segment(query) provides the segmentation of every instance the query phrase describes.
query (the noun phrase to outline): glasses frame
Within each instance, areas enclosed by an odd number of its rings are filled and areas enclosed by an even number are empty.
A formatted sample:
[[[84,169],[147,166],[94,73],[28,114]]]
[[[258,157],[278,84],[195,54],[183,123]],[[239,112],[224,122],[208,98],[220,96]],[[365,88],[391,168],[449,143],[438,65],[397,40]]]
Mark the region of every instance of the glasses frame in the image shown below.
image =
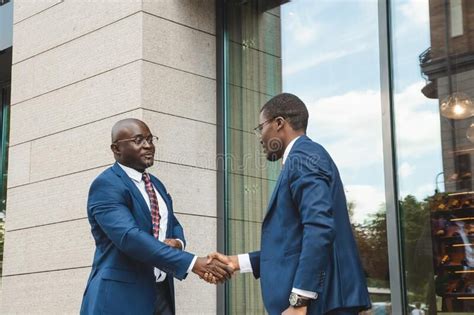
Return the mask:
[[[137,136],[130,138],[118,140],[117,140],[112,144],[117,144],[121,142],[127,142],[131,141],[135,143],[138,146],[143,146],[145,143],[146,142],[150,145],[154,145],[154,141],[158,142],[159,141],[159,137],[152,135],[151,135],[147,137],[139,136]],[[137,144],[137,139],[141,139],[139,138],[144,138],[138,143]]]
[[[253,129],[254,132],[257,137],[261,137],[263,128],[266,124],[271,122],[280,118],[285,121],[286,119],[286,117],[279,115],[281,116],[278,116],[268,119]]]
[[[253,130],[256,136],[260,137],[262,134],[263,127],[268,123],[272,122],[274,120],[279,117],[276,117],[268,119],[267,120],[260,124],[256,127]]]

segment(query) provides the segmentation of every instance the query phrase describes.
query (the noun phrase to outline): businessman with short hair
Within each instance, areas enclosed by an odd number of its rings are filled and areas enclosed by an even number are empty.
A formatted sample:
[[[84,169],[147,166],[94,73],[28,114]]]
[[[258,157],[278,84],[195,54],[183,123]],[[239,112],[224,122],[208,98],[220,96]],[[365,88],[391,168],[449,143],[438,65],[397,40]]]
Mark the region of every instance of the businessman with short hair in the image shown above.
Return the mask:
[[[284,314],[337,315],[355,314],[371,306],[365,279],[349,219],[345,195],[337,167],[330,156],[323,147],[306,136],[308,120],[308,112],[304,103],[297,96],[287,93],[283,93],[272,98],[261,109],[259,119],[260,123],[255,129],[260,139],[266,158],[270,161],[282,160],[283,166],[272,195],[262,224],[261,249],[252,253],[235,256],[227,256],[217,253],[209,254],[209,261],[219,260],[231,264],[242,272],[253,272],[254,277],[260,279],[264,305],[270,315]]]

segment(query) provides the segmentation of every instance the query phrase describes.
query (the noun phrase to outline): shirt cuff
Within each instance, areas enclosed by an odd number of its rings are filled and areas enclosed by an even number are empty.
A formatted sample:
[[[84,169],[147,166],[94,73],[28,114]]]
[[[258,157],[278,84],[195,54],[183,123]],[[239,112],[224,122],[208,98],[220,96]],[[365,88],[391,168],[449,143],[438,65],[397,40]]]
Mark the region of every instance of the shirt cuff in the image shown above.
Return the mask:
[[[318,298],[318,294],[315,292],[303,290],[295,288],[294,289],[293,287],[292,292],[298,294],[300,296],[312,299],[316,299]]]
[[[184,250],[185,248],[184,242],[182,240],[178,239],[175,239],[181,243],[181,250]]]
[[[198,257],[196,256],[194,256],[194,257],[188,268],[187,273],[190,273],[192,270]]]
[[[250,260],[249,254],[239,254],[238,256],[238,260],[240,268],[240,273],[248,273],[253,272],[252,266]]]

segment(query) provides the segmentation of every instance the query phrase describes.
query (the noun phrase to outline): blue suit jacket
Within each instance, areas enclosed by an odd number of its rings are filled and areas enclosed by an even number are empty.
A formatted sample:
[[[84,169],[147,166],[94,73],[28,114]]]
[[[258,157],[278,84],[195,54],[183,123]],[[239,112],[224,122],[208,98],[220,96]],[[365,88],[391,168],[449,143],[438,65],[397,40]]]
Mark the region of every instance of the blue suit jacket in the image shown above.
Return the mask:
[[[272,196],[262,226],[261,251],[249,253],[254,275],[260,279],[264,304],[270,315],[279,314],[289,306],[288,298],[293,288],[316,292],[320,295],[308,308],[308,315],[319,315],[335,309],[346,308],[367,309],[371,306],[364,275],[350,224],[343,186],[336,166],[329,155],[322,146],[314,142],[306,136],[301,136],[294,144],[282,169]]]
[[[80,314],[153,314],[156,299],[154,266],[168,273],[167,277],[172,291],[172,299],[174,299],[173,277],[184,280],[188,268],[194,256],[186,252],[172,248],[157,240],[153,236],[150,210],[137,187],[117,163],[98,176],[93,182],[90,188],[87,209],[89,222],[96,246],[92,268],[84,294]],[[151,176],[152,182],[166,203],[169,212],[166,238],[178,238],[184,241],[183,230],[173,213],[172,200],[162,183],[156,177]]]

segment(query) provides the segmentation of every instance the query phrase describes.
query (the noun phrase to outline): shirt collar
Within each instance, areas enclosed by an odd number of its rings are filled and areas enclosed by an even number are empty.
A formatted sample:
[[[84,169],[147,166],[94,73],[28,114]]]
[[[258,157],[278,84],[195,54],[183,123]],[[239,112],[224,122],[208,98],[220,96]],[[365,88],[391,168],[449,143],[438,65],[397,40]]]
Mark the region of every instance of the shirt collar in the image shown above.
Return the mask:
[[[288,145],[285,150],[283,156],[282,164],[285,164],[287,158],[292,148],[292,147],[298,138],[300,138],[300,136],[299,136],[295,138],[288,144]]]
[[[117,162],[117,163],[131,179],[138,183],[142,181],[142,173],[134,169],[123,165]]]

